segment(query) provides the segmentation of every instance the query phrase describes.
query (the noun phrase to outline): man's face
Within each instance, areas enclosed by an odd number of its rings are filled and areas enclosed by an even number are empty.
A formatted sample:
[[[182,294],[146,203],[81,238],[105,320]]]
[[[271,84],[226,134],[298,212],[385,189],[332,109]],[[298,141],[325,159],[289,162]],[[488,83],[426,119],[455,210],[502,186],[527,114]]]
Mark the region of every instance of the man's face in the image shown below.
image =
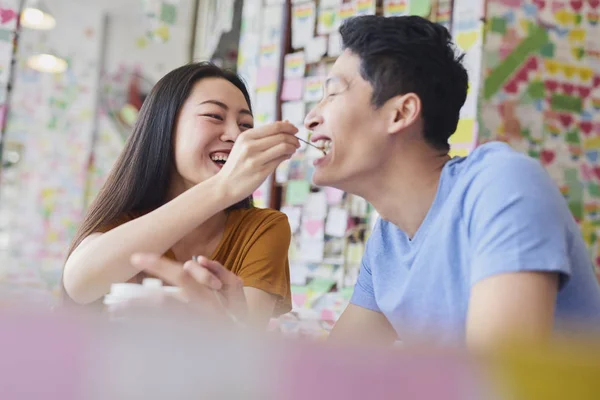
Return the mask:
[[[386,119],[382,111],[376,110],[371,103],[373,88],[360,74],[360,58],[347,50],[336,61],[326,82],[324,99],[306,116],[305,127],[313,132],[311,141],[318,142],[322,140],[326,142],[327,155],[315,161],[314,184],[321,186],[330,186],[351,192],[361,185],[362,181],[375,173],[387,155],[386,148]]]

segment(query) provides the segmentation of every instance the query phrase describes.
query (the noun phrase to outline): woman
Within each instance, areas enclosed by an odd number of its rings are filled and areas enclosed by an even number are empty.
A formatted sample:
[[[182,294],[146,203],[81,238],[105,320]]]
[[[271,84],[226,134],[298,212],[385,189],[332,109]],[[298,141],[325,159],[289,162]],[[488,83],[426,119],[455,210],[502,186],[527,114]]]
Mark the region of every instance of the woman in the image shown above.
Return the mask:
[[[208,63],[195,63],[175,69],[160,80],[145,100],[133,132],[98,196],[91,206],[73,242],[63,271],[63,283],[66,294],[74,303],[87,304],[98,302],[110,289],[112,283],[132,281],[139,282],[145,275],[131,264],[130,259],[133,253],[156,253],[183,264],[194,256],[205,256],[223,266],[242,279],[249,317],[253,322],[265,324],[271,316],[287,312],[291,307],[287,253],[291,235],[286,216],[278,211],[252,208],[250,196],[283,160],[290,158],[299,146],[294,126],[284,121],[254,129],[249,94],[238,76]]]

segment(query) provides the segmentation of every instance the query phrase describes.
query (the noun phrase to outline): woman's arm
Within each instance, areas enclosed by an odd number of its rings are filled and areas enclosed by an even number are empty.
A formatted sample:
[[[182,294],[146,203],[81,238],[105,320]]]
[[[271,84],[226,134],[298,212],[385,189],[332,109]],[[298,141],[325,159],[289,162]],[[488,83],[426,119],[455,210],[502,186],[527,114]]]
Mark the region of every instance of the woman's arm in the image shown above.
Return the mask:
[[[64,268],[63,280],[66,292],[76,303],[85,304],[98,300],[109,291],[112,283],[125,282],[137,274],[139,270],[133,268],[129,261],[132,254],[140,252],[147,253],[163,254],[188,233],[218,212],[250,195],[275,169],[280,162],[290,157],[299,146],[298,140],[292,135],[298,131],[294,126],[288,123],[279,122],[248,131],[239,137],[226,164],[217,175],[199,184],[157,209],[141,217],[126,223],[102,234],[98,233],[88,236],[69,257]]]
[[[112,283],[127,281],[140,272],[129,264],[130,256],[136,252],[150,252],[163,254],[188,233],[215,214],[223,209],[223,204],[228,203],[224,189],[216,176],[197,185],[154,211],[119,226],[105,233],[96,233],[89,236],[78,246],[68,259],[64,268],[64,284],[66,292],[77,303],[86,304],[97,300],[109,291]],[[198,202],[201,197],[202,203]]]
[[[243,290],[247,303],[248,315],[248,321],[252,326],[265,329],[270,319],[274,316],[275,307],[278,301],[278,297],[263,290],[252,287],[244,287]]]

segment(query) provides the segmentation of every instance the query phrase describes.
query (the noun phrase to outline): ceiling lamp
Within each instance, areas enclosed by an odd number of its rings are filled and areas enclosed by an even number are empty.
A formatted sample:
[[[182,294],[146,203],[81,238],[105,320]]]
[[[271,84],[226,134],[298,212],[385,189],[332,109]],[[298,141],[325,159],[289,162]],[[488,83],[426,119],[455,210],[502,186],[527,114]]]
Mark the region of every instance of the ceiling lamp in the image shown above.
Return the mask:
[[[22,12],[21,17],[21,23],[24,27],[32,29],[45,30],[53,29],[56,24],[56,20],[41,1],[33,0],[29,0],[26,7]]]
[[[47,73],[61,73],[65,72],[68,66],[67,62],[63,59],[55,56],[51,54],[38,54],[30,56],[27,60],[27,66],[37,71]]]

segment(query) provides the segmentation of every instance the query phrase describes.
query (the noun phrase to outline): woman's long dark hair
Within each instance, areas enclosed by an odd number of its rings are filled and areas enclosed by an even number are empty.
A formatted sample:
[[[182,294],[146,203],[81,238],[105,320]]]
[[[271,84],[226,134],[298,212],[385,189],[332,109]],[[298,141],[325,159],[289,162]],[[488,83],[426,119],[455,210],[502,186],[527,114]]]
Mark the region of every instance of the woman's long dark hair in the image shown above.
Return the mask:
[[[127,215],[137,215],[154,210],[164,204],[166,199],[170,176],[174,164],[173,137],[177,119],[181,108],[188,97],[195,83],[204,78],[222,78],[232,83],[241,91],[251,108],[250,97],[245,85],[239,76],[233,72],[222,69],[208,62],[187,64],[168,73],[155,85],[143,104],[133,131],[98,195],[92,203],[69,248],[68,255],[78,246],[85,237],[111,224]],[[253,207],[251,197],[231,207],[232,209]]]

